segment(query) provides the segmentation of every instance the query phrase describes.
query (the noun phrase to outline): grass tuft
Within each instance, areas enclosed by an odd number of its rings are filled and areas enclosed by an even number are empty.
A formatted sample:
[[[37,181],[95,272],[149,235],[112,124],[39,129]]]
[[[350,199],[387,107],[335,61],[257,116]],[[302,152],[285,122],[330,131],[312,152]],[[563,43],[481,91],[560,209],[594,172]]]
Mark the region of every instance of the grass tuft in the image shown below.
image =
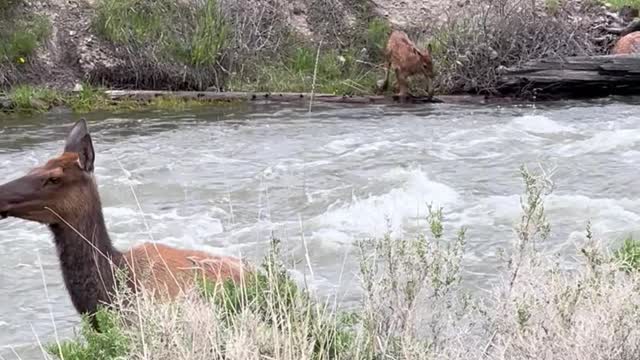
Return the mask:
[[[125,359],[130,345],[129,340],[125,335],[120,326],[121,321],[117,312],[112,311],[102,308],[96,314],[96,320],[102,332],[99,333],[93,330],[90,320],[85,317],[82,320],[80,338],[73,340],[68,340],[58,344],[49,344],[46,350],[50,354],[60,359],[71,360],[104,360]]]
[[[8,95],[13,104],[13,111],[25,113],[40,112],[48,110],[52,107],[63,103],[63,98],[61,94],[55,90],[47,88],[35,87],[25,85],[12,88]]]
[[[12,85],[22,79],[27,71],[28,65],[31,64],[36,51],[44,42],[51,32],[51,25],[48,18],[35,14],[24,14],[17,12],[22,4],[22,0],[4,0],[0,2],[0,86],[4,87]]]
[[[630,237],[625,238],[621,246],[614,253],[614,257],[621,263],[624,270],[627,271],[636,271],[640,270],[640,240],[637,240],[630,236]]]
[[[100,79],[104,81],[129,84],[134,81],[135,87],[204,89],[210,86],[222,86],[220,62],[228,43],[229,27],[221,10],[217,0],[204,0],[189,4],[167,0],[154,1],[146,0],[100,0],[97,4],[93,27],[100,37],[118,46],[117,56],[123,60],[125,69],[119,69],[119,73],[109,73],[93,74],[93,78]]]
[[[626,6],[636,9],[640,10],[640,0],[602,0],[601,2],[610,6],[611,9],[617,11],[621,9]]]

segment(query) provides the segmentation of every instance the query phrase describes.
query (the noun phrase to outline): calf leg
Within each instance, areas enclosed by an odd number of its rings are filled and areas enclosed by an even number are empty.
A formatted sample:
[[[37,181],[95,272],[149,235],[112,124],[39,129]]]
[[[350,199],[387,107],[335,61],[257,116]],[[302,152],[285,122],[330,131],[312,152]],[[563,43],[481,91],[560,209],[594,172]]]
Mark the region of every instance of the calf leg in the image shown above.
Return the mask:
[[[389,84],[389,80],[390,74],[391,62],[387,62],[386,66],[385,67],[385,79],[381,89],[383,92],[388,90]]]
[[[434,90],[433,78],[429,76],[426,77],[427,81],[427,86],[426,90],[429,97],[433,97],[435,88]]]
[[[398,95],[401,97],[406,97],[410,95],[409,92],[408,82],[406,74],[405,74],[398,69],[396,69],[396,77],[398,85],[399,91]]]

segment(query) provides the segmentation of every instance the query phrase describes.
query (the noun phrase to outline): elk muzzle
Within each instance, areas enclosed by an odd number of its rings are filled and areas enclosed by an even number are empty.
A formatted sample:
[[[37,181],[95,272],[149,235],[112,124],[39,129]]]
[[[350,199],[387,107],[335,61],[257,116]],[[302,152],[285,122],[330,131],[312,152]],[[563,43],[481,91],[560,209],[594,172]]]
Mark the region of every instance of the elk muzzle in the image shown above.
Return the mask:
[[[10,216],[21,217],[23,212],[27,212],[31,209],[38,207],[38,194],[41,187],[41,183],[38,177],[28,175],[12,181],[11,181],[0,186],[0,220]]]

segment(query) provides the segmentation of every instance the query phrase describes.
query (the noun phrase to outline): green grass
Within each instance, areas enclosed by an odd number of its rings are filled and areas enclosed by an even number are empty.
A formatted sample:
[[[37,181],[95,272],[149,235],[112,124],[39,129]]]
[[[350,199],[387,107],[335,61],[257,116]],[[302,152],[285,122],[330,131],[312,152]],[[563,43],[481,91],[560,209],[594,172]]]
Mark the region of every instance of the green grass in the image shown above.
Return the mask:
[[[311,92],[314,87],[314,73],[316,73],[315,84],[315,92],[340,95],[360,95],[375,93],[377,80],[383,77],[382,63],[384,50],[390,31],[390,25],[383,19],[377,17],[358,25],[361,31],[354,31],[354,37],[350,42],[351,46],[347,48],[321,48],[319,55],[316,45],[305,41],[292,41],[288,50],[284,52],[281,57],[272,61],[245,64],[244,72],[240,72],[230,77],[227,89],[235,91],[296,92]]]
[[[305,290],[298,287],[288,274],[281,258],[278,239],[272,239],[271,248],[262,264],[262,272],[249,279],[244,286],[238,286],[229,280],[224,283],[221,291],[210,283],[205,282],[202,291],[204,297],[222,309],[223,319],[231,327],[233,323],[244,312],[249,311],[259,316],[264,323],[280,329],[287,326],[302,326],[306,328],[299,333],[307,334],[309,341],[314,342],[314,358],[323,358],[328,355],[333,358],[349,345],[352,336],[349,332],[349,316],[340,317],[337,327],[330,317],[327,317]]]
[[[23,85],[12,88],[8,95],[9,99],[13,102],[13,111],[25,113],[45,111],[56,105],[60,105],[64,103],[64,97],[58,92],[54,90],[46,88],[35,87],[27,85]]]
[[[627,271],[636,271],[640,270],[640,240],[637,240],[630,236],[625,238],[623,242],[619,248],[614,252],[614,256],[617,260],[621,262],[624,270]]]
[[[389,24],[385,19],[375,18],[368,23],[366,33],[365,44],[370,54],[371,61],[381,62],[383,59],[384,50],[391,31],[391,28]]]
[[[4,22],[0,27],[0,63],[7,62],[20,65],[28,61],[35,51],[49,35],[51,28],[48,19],[38,16],[32,16],[25,19],[14,21],[7,19],[0,20]]]
[[[216,0],[204,0],[201,6],[188,7],[178,2],[167,0],[152,1],[146,0],[101,0],[97,2],[96,15],[93,24],[95,31],[105,39],[130,49],[145,49],[161,59],[167,61],[176,61],[189,66],[198,67],[215,65],[219,54],[226,44],[228,37],[228,27],[221,14]]]
[[[6,95],[14,106],[10,109],[3,109],[7,112],[22,114],[29,114],[45,112],[56,106],[63,106],[77,113],[85,113],[95,111],[130,111],[148,109],[158,109],[176,111],[202,106],[233,106],[238,102],[222,100],[192,99],[181,99],[169,97],[155,97],[148,101],[142,101],[125,99],[115,101],[106,96],[103,88],[92,86],[88,84],[84,84],[79,92],[63,92],[47,88],[22,85],[12,88]]]
[[[601,2],[605,4],[607,4],[614,10],[619,10],[623,7],[625,6],[629,6],[636,9],[640,9],[640,0],[602,0]]]
[[[116,312],[102,308],[96,314],[97,322],[102,332],[99,333],[94,331],[86,317],[83,317],[81,327],[80,336],[76,339],[69,340],[58,343],[52,343],[48,345],[46,349],[48,353],[60,359],[69,360],[111,360],[120,358],[122,359],[126,358],[129,345],[128,339],[119,327],[120,321]]]
[[[235,91],[296,92],[311,92],[314,87],[314,75],[316,68],[316,57],[317,51],[309,47],[302,47],[293,51],[291,55],[281,62],[274,64],[257,65],[250,76],[239,76],[230,78],[229,89]],[[345,51],[329,50],[321,50],[318,60],[315,84],[315,92],[342,95],[370,94],[374,92],[376,82],[381,72],[375,67],[359,61],[358,52],[354,49]]]

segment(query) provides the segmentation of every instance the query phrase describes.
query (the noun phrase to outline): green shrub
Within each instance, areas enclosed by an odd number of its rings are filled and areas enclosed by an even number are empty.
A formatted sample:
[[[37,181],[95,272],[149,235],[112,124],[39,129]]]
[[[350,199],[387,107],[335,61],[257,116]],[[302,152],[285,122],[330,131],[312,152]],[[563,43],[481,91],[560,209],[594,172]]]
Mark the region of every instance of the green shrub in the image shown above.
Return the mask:
[[[4,23],[0,25],[0,64],[5,63],[5,64],[20,65],[27,62],[29,58],[48,36],[50,32],[50,23],[45,17],[37,16],[33,16],[15,21],[7,19],[0,20]]]
[[[29,68],[27,66],[35,52],[49,35],[50,31],[50,23],[46,17],[33,14],[24,14],[19,12],[20,8],[21,0],[0,0],[0,87],[5,87],[10,86],[21,81],[25,78]]]
[[[610,5],[613,10],[620,10],[622,7],[627,6],[640,10],[640,0],[603,0],[600,2]]]
[[[167,0],[99,0],[96,6],[96,16],[93,22],[93,28],[100,37],[117,45],[116,56],[121,58],[125,67],[123,71],[93,74],[93,78],[112,83],[133,83],[137,87],[202,89],[212,85],[221,85],[219,64],[229,39],[229,27],[222,14],[217,0],[205,0],[191,4]]]
[[[216,0],[205,0],[201,6],[189,7],[178,2],[167,0],[156,1],[142,0],[103,0],[98,3],[97,14],[94,24],[97,33],[113,43],[136,49],[147,48],[152,51],[151,55],[158,56],[169,61],[179,61],[183,64],[193,66],[214,65],[220,52],[224,47],[228,31],[227,26],[221,14]]]
[[[382,19],[376,18],[369,22],[366,33],[366,47],[368,50],[370,55],[370,59],[375,62],[379,62],[383,60],[383,56],[387,41],[391,31],[389,23]]]
[[[128,339],[121,329],[121,321],[118,316],[117,312],[101,308],[96,314],[96,319],[101,332],[94,331],[89,320],[85,317],[83,317],[80,337],[75,339],[62,342],[59,344],[53,343],[48,345],[46,350],[52,355],[62,360],[113,360],[118,358],[125,359],[128,351],[129,343]]]
[[[10,15],[12,11],[17,5],[22,3],[22,0],[4,0],[0,1],[0,17],[5,18],[9,15]]]
[[[624,270],[627,271],[635,271],[640,270],[640,240],[636,240],[631,237],[626,237],[621,246],[614,253],[614,258],[621,262]]]
[[[0,39],[0,57],[8,61],[19,63],[21,58],[25,59],[32,55],[42,42],[50,33],[50,25],[47,19],[43,17],[33,17],[32,19],[24,21],[19,21],[13,24],[13,29],[2,33],[3,36]]]
[[[251,74],[231,79],[230,90],[253,91],[311,92],[313,85],[317,51],[307,47],[301,47],[293,51],[291,55],[280,63],[263,65],[258,65]],[[360,53],[354,49],[349,49],[342,51],[321,49],[317,64],[317,70],[315,82],[315,92],[342,95],[370,94],[374,89],[377,78],[377,71],[368,63],[362,61]]]
[[[25,85],[12,88],[8,95],[13,103],[14,109],[12,110],[19,112],[38,112],[48,110],[53,106],[62,104],[64,100],[62,95],[55,90],[47,88],[35,87]]]
[[[314,358],[335,358],[342,350],[351,345],[350,322],[353,319],[348,316],[341,316],[337,322],[325,313],[323,309],[319,307],[305,290],[299,288],[288,274],[286,268],[282,262],[279,247],[279,240],[273,239],[271,243],[271,248],[262,264],[262,272],[250,277],[244,286],[239,286],[230,281],[223,282],[222,289],[206,281],[202,283],[202,294],[206,299],[215,303],[218,308],[222,309],[223,320],[227,322],[227,326],[232,327],[234,322],[247,310],[259,316],[264,323],[281,330],[285,328],[299,328],[296,333],[307,334],[310,340],[314,342]]]

